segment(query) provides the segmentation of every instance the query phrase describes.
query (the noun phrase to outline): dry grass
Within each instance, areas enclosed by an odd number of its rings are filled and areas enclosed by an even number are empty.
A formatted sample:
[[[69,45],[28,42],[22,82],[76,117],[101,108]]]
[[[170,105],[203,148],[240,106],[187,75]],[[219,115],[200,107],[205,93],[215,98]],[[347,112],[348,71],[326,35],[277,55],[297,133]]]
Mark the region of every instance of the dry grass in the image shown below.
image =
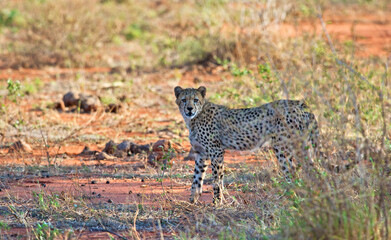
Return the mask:
[[[267,29],[284,21],[290,15],[301,15],[300,8],[311,9],[312,5],[301,1],[298,6],[290,1],[275,3],[269,1],[264,4],[256,1],[244,2],[210,1],[184,1],[179,3],[175,1],[151,1],[147,2],[133,1],[75,1],[71,3],[63,0],[59,1],[1,2],[2,12],[0,23],[5,39],[0,43],[3,47],[2,65],[6,67],[41,67],[47,65],[57,65],[69,67],[77,67],[102,65],[119,66],[146,69],[151,69],[161,66],[180,66],[207,61],[212,55],[224,59],[230,59],[243,63],[248,63],[252,60],[265,57],[264,49],[269,47],[272,38]],[[121,57],[121,51],[127,52],[128,58]],[[312,13],[305,13],[307,18]]]
[[[157,208],[140,205],[92,204],[81,191],[74,195],[54,195],[43,191],[36,194],[31,201],[24,202],[11,196],[1,200],[0,212],[8,217],[0,222],[0,237],[4,223],[25,227],[31,239],[46,234],[77,236],[72,231],[83,229],[107,231],[129,239],[138,239],[145,229],[172,235],[180,239],[206,238],[235,239],[389,239],[391,226],[390,171],[389,161],[391,157],[390,111],[391,103],[389,58],[355,58],[350,45],[329,41],[326,27],[320,35],[315,32],[287,39],[274,30],[283,22],[293,23],[301,18],[320,23],[318,7],[334,9],[352,4],[321,1],[318,6],[314,1],[266,1],[262,3],[255,1],[152,1],[148,3],[133,1],[72,1],[60,1],[1,2],[2,9],[18,9],[19,18],[0,24],[2,31],[0,46],[9,46],[0,53],[4,66],[21,66],[38,67],[50,65],[75,66],[119,66],[133,70],[157,70],[164,80],[148,84],[155,76],[133,72],[129,74],[74,74],[58,77],[57,81],[43,86],[38,83],[28,95],[20,96],[3,87],[0,127],[6,137],[0,144],[7,145],[18,136],[27,136],[36,147],[46,141],[59,147],[70,142],[79,142],[89,125],[79,131],[77,119],[86,117],[75,114],[75,121],[65,124],[56,115],[56,111],[40,106],[47,117],[37,126],[37,117],[14,106],[28,102],[44,93],[50,93],[52,102],[67,90],[78,90],[117,99],[126,94],[128,98],[124,113],[113,118],[100,111],[89,123],[115,129],[120,133],[131,130],[145,133],[158,127],[149,118],[132,115],[132,108],[157,106],[172,115],[176,114],[171,88],[179,82],[180,73],[165,68],[189,69],[200,64],[224,74],[224,81],[209,83],[208,93],[212,101],[233,107],[254,106],[282,98],[305,99],[319,121],[321,132],[321,147],[326,156],[318,165],[318,172],[304,166],[295,182],[287,185],[274,170],[276,166],[271,165],[257,168],[243,166],[226,176],[226,187],[231,194],[223,206],[195,205],[163,197],[164,204]],[[69,174],[72,170],[59,165],[54,168],[48,164],[39,164],[26,168],[7,166],[14,175],[32,176],[43,169],[50,169],[55,176]],[[349,173],[335,174],[324,168],[325,162],[342,163],[360,158],[362,162]],[[129,177],[126,166],[116,173],[104,168],[85,167],[85,173],[116,177]],[[385,11],[387,0],[374,3],[358,3],[363,12]],[[168,130],[177,141],[183,141],[183,125],[178,126],[175,116]],[[174,180],[187,181],[190,176],[185,166],[178,165],[173,168]],[[149,168],[142,174],[158,179],[162,173]],[[90,140],[102,144],[107,140],[103,132],[103,138]],[[3,173],[0,179],[8,179]],[[119,133],[115,140],[122,139]],[[53,226],[41,225],[50,222]]]

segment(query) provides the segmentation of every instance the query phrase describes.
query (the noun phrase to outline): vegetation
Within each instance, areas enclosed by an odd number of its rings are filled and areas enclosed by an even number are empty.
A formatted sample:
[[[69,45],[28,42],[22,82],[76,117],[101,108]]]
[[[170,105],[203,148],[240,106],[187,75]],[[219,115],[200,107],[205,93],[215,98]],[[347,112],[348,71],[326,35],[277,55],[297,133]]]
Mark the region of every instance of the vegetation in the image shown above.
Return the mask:
[[[213,239],[391,239],[390,161],[391,155],[391,121],[390,58],[380,56],[357,56],[359,45],[356,38],[340,42],[329,35],[327,14],[340,14],[342,9],[359,14],[384,14],[391,8],[387,1],[339,1],[329,0],[241,1],[215,0],[157,1],[109,0],[101,1],[31,0],[31,1],[0,1],[0,67],[49,69],[47,75],[8,78],[0,81],[0,159],[5,159],[0,167],[0,189],[4,193],[19,179],[28,179],[47,174],[54,177],[70,177],[74,182],[72,191],[51,192],[40,183],[40,191],[32,191],[29,201],[7,193],[0,198],[0,238],[8,236],[12,228],[23,227],[28,238],[41,239],[77,238],[82,231],[104,231],[113,238],[132,239],[145,238],[149,232],[178,239],[208,238]],[[63,163],[76,156],[61,150],[71,144],[82,146],[94,142],[100,149],[109,138],[119,140],[131,135],[138,142],[148,143],[161,137],[180,143],[187,143],[185,127],[174,104],[172,87],[182,83],[189,85],[207,84],[209,100],[232,107],[252,107],[282,98],[305,99],[321,126],[321,149],[324,155],[314,169],[302,163],[296,180],[288,185],[278,173],[274,158],[267,148],[252,156],[261,161],[254,166],[239,162],[227,164],[225,183],[227,189],[225,205],[217,207],[206,204],[192,205],[175,194],[175,184],[190,184],[192,164],[179,160],[184,153],[176,154],[172,148],[162,157],[170,164],[152,168],[146,164],[145,155],[132,155],[107,165],[101,163],[70,166]],[[97,202],[97,194],[80,186],[92,178],[153,182],[161,191],[160,195],[137,195],[137,203]],[[83,115],[78,110],[61,117],[52,104],[69,89],[98,95],[103,105],[123,103],[124,109],[121,114],[99,112]],[[42,154],[8,154],[5,150],[16,138],[24,138]],[[327,163],[344,163],[357,160],[361,162],[354,169],[344,173],[335,173],[327,169]],[[318,23],[311,31],[298,30],[295,36],[282,35],[284,25],[300,29],[300,23]],[[76,69],[91,68],[110,68],[110,72],[90,72]],[[72,70],[52,74],[49,67],[65,67]],[[19,163],[5,163],[13,158]],[[162,127],[159,122],[170,122]]]

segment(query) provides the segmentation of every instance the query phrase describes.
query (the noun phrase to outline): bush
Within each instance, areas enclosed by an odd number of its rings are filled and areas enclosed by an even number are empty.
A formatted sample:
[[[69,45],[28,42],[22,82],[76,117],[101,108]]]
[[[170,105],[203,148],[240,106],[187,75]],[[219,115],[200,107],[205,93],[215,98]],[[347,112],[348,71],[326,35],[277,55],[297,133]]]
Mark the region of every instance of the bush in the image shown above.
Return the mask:
[[[7,64],[15,66],[20,65],[26,67],[40,67],[46,65],[75,66],[89,66],[91,61],[97,63],[94,59],[99,58],[99,53],[105,44],[110,43],[114,36],[120,33],[123,28],[123,24],[119,19],[122,14],[113,14],[117,11],[121,12],[119,6],[107,4],[100,4],[93,1],[86,1],[78,0],[70,2],[65,0],[58,1],[28,1],[18,2],[11,4],[24,18],[28,24],[14,32],[9,32],[8,37],[15,40],[9,47],[8,55],[13,61]]]

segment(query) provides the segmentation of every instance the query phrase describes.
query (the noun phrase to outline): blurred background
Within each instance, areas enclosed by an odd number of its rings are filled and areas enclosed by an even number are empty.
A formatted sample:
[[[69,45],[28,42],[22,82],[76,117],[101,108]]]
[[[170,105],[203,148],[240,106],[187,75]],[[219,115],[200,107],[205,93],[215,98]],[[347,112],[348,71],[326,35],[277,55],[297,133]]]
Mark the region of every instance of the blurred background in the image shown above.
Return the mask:
[[[319,117],[320,124],[326,124],[325,129],[337,128],[342,125],[346,126],[344,133],[352,135],[373,132],[382,125],[379,94],[381,90],[382,101],[389,97],[389,65],[391,46],[390,5],[387,0],[371,1],[292,0],[276,1],[207,1],[134,1],[130,0],[82,1],[52,1],[33,0],[29,1],[1,1],[0,6],[0,76],[3,100],[2,109],[8,117],[1,126],[9,132],[19,131],[9,125],[29,122],[20,115],[14,118],[11,112],[18,109],[9,106],[15,103],[24,110],[35,109],[44,114],[51,109],[64,110],[61,99],[67,93],[90,95],[93,106],[86,106],[86,112],[97,109],[97,105],[107,108],[133,109],[133,113],[145,110],[152,115],[167,113],[177,121],[181,121],[175,105],[172,90],[174,86],[195,87],[204,84],[208,89],[208,97],[213,101],[233,107],[251,107],[282,98],[305,99]],[[358,112],[361,123],[351,121]]]
[[[128,226],[135,215],[141,221],[168,219],[181,227],[175,228],[166,223],[162,229],[167,236],[224,238],[228,236],[242,236],[250,239],[267,237],[301,239],[306,238],[389,239],[390,217],[389,163],[391,147],[390,116],[391,4],[389,0],[258,0],[99,0],[2,0],[0,4],[0,167],[1,189],[7,189],[11,195],[29,190],[23,187],[14,189],[16,175],[20,179],[51,176],[54,189],[62,189],[60,178],[72,176],[77,168],[83,181],[93,176],[121,179],[145,178],[165,182],[167,169],[148,165],[150,155],[104,156],[98,161],[94,153],[86,159],[79,155],[85,147],[100,153],[110,139],[117,143],[126,140],[142,145],[168,139],[177,155],[156,155],[153,161],[174,159],[168,181],[179,189],[175,196],[182,200],[188,197],[193,162],[183,161],[190,149],[186,127],[177,108],[173,91],[175,86],[190,87],[206,86],[208,99],[215,103],[237,108],[258,106],[277,99],[304,99],[316,116],[320,126],[322,150],[328,162],[364,161],[363,165],[347,175],[337,176],[323,172],[316,180],[306,177],[289,191],[279,181],[274,158],[266,148],[258,153],[227,153],[227,189],[236,198],[229,200],[242,206],[227,211],[208,209],[199,210],[197,220],[186,214],[188,205],[170,205],[170,209],[180,209],[189,221],[183,224],[178,217],[152,207],[139,208],[140,201],[135,198],[127,215],[117,208],[108,213],[105,208],[87,206],[82,210],[64,208],[73,204],[67,197],[54,197],[60,204],[50,205],[75,221],[73,225],[43,206],[40,199],[54,199],[51,192],[16,200],[2,192],[0,225],[13,229],[16,221],[23,222],[21,236],[38,237],[54,228],[42,224],[39,232],[36,223],[51,223],[58,230],[80,229],[76,223],[88,220],[78,218],[79,211],[90,219],[105,219],[104,225],[93,224],[88,229],[98,226],[100,230],[127,231],[137,240],[137,231],[146,231],[140,224],[131,232],[128,227],[105,221],[109,218]],[[149,203],[162,193],[153,193],[132,184],[134,192],[145,192]],[[124,197],[113,193],[110,201],[125,203]],[[80,205],[86,200],[76,193],[72,199]],[[10,204],[27,214],[22,216],[9,209]],[[24,205],[41,213],[33,215],[24,210]],[[89,196],[92,202],[100,202],[90,191]],[[199,222],[203,227],[193,227],[189,222]],[[96,208],[107,215],[93,215]],[[211,201],[211,193],[207,191],[205,201]],[[137,209],[144,211],[139,217]],[[208,217],[213,213],[216,219]]]

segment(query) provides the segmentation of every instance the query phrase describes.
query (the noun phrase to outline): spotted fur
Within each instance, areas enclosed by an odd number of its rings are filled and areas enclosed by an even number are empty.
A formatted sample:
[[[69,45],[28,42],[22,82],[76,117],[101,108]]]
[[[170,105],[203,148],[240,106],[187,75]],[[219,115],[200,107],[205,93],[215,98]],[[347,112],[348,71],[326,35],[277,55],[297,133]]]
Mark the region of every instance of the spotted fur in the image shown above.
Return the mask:
[[[192,147],[196,154],[194,174],[190,202],[196,202],[202,192],[202,188],[207,168],[206,161],[211,160],[213,179],[214,202],[218,204],[222,201],[224,162],[224,153],[225,149],[244,150],[249,150],[260,147],[266,142],[270,142],[282,170],[288,181],[294,172],[295,165],[293,159],[309,161],[317,157],[318,134],[318,126],[314,116],[303,101],[287,100],[280,100],[257,107],[240,109],[231,109],[227,107],[209,102],[205,99],[206,87],[184,89],[178,86],[174,90],[176,98],[176,102],[189,130],[189,137]]]

